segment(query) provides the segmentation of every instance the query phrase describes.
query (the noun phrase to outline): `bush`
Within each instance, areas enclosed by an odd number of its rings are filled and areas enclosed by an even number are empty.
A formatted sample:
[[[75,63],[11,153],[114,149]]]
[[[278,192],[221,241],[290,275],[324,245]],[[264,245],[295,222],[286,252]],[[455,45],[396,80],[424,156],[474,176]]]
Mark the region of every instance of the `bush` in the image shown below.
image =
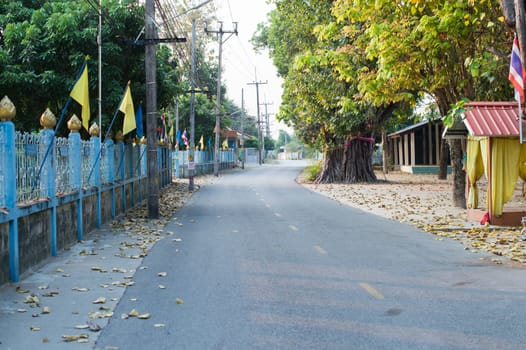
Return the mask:
[[[305,179],[309,181],[315,181],[321,171],[322,163],[321,161],[320,161],[308,166],[304,169]]]

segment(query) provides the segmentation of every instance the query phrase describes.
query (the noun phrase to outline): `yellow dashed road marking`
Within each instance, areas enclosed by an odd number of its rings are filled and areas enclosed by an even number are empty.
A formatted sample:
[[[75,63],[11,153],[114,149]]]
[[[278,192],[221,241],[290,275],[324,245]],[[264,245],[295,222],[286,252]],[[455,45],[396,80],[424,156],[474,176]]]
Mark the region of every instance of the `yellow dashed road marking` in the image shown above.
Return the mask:
[[[384,299],[384,296],[378,291],[373,287],[367,283],[359,283],[360,287],[362,288],[371,295],[377,299],[382,300]]]
[[[313,247],[319,252],[319,253],[323,255],[327,255],[329,253],[326,250],[321,247],[316,245],[316,246]]]

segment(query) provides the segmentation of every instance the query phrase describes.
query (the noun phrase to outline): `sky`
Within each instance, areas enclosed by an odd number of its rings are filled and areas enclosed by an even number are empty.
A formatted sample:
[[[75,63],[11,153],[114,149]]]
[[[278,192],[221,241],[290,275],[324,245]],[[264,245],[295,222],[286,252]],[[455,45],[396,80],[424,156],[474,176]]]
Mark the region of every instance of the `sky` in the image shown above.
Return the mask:
[[[273,7],[264,0],[213,0],[218,10],[217,14],[218,20],[223,21],[223,31],[234,30],[233,22],[237,22],[238,35],[230,37],[223,45],[223,73],[222,80],[227,88],[227,97],[241,107],[241,97],[243,89],[245,108],[250,115],[257,116],[257,110],[256,86],[247,84],[258,82],[268,83],[259,85],[260,113],[262,120],[265,113],[265,108],[262,104],[267,103],[267,110],[270,115],[270,128],[272,137],[276,139],[280,128],[289,131],[286,126],[277,122],[273,116],[279,111],[279,106],[281,102],[282,84],[282,79],[277,76],[277,72],[267,51],[258,54],[253,50],[252,45],[249,41],[255,32],[258,24],[267,20],[267,14]],[[217,30],[219,26],[216,22],[215,27],[210,23],[210,29]]]

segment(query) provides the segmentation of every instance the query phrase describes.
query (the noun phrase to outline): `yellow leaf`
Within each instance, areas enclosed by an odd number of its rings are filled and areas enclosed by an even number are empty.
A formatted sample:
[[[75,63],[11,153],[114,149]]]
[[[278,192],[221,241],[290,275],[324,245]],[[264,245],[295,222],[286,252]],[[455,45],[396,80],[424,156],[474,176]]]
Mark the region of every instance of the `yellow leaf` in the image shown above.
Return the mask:
[[[106,298],[104,297],[100,297],[98,298],[92,302],[94,303],[92,304],[104,304],[106,302]]]
[[[29,293],[29,290],[23,289],[19,286],[16,287],[16,292],[23,294],[25,293]]]
[[[139,313],[136,309],[131,309],[133,310],[129,312],[128,315],[128,316],[132,317],[136,317],[140,314]]]

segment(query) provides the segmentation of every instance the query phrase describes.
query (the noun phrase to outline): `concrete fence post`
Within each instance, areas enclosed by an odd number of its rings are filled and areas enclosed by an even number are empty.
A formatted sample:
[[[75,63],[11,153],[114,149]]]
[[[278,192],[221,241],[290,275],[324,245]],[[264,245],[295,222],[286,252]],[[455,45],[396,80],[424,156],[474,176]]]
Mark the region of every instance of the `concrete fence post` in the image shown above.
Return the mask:
[[[97,187],[96,205],[97,219],[96,217],[97,224],[97,228],[102,228],[102,218],[101,211],[102,213],[101,202],[101,178],[100,174],[101,150],[101,145],[99,136],[91,135],[90,141],[92,142],[92,152],[91,156],[93,169],[92,174],[92,178],[94,186]]]
[[[105,140],[105,156],[108,161],[108,178],[111,185],[111,209],[112,219],[115,219],[116,215],[115,202],[115,156],[114,143],[112,139],[109,138]]]
[[[1,165],[0,173],[2,178],[3,192],[5,196],[4,202],[9,212],[9,231],[8,235],[9,263],[9,277],[12,282],[19,282],[19,253],[18,230],[18,224],[16,212],[16,180],[17,176],[16,161],[16,136],[15,127],[11,120],[15,115],[15,108],[9,100],[5,101],[6,96],[0,103],[0,104],[9,103],[12,109],[9,114],[10,118],[4,115],[7,111],[0,110],[0,143],[2,150],[0,155]]]
[[[116,144],[117,150],[118,154],[119,152],[120,158],[119,156],[120,161],[118,165],[118,171],[120,176],[121,182],[121,203],[122,207],[121,209],[123,213],[126,211],[126,205],[125,182],[126,178],[125,165],[126,162],[125,157],[125,145],[123,141],[123,138],[118,138],[118,140]]]
[[[41,133],[41,138],[39,154],[41,157],[40,161],[42,165],[41,167],[40,188],[40,196],[43,198],[48,198],[50,205],[50,229],[51,251],[51,256],[57,256],[57,236],[56,199],[56,171],[55,136],[54,128],[56,124],[56,119],[53,113],[48,108],[42,115],[40,119],[40,123],[44,128]]]
[[[70,133],[68,137],[69,170],[69,182],[72,189],[76,190],[78,194],[77,205],[77,240],[81,241],[83,238],[83,201],[82,197],[83,193],[81,183],[82,185],[81,164],[81,157],[73,156],[81,154],[81,140],[80,133],[76,130],[70,128]]]

